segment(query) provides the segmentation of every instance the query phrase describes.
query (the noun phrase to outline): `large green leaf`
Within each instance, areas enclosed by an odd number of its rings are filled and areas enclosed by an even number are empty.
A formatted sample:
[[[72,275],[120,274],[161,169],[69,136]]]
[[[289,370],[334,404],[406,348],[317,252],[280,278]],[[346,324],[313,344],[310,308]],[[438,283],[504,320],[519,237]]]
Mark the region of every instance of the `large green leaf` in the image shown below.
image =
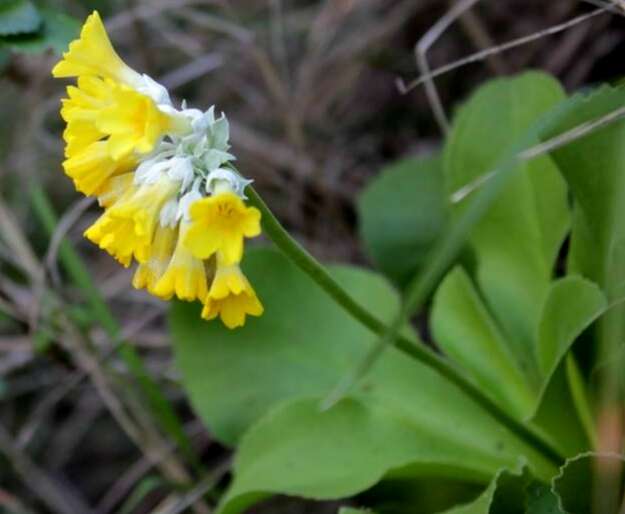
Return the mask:
[[[535,396],[511,351],[509,343],[483,302],[466,272],[458,266],[448,274],[439,288],[435,296],[430,323],[434,338],[445,353],[458,363],[480,388],[496,402],[518,418],[524,418],[533,405]]]
[[[481,389],[503,408],[520,419],[529,420],[535,416],[543,399],[547,399],[548,403],[540,412],[538,424],[546,423],[553,433],[551,437],[555,446],[560,446],[565,454],[576,454],[584,448],[583,432],[574,430],[571,424],[561,433],[562,414],[567,406],[574,415],[575,408],[564,374],[547,392],[557,368],[575,340],[593,321],[605,311],[607,303],[603,294],[595,284],[580,277],[570,276],[552,283],[545,300],[530,351],[536,353],[540,366],[538,383],[532,386],[526,381],[510,352],[510,346],[486,307],[467,274],[460,268],[456,268],[446,277],[436,294],[432,310],[431,325],[434,338],[445,352],[458,363]],[[540,425],[537,430],[544,432]]]
[[[574,195],[577,205],[570,256],[570,267],[595,281],[605,289],[608,284],[611,253],[625,237],[625,148],[623,141],[625,137],[625,121],[618,121],[564,146],[552,154]],[[622,107],[625,103],[625,88],[605,87],[588,95],[579,97],[578,108],[567,115],[546,137],[563,132],[586,122],[597,119]]]
[[[564,371],[555,373],[576,338],[606,310],[606,298],[595,284],[580,277],[569,277],[553,283],[551,276],[556,256],[569,222],[565,186],[551,160],[539,159],[519,169],[500,197],[471,234],[470,241],[476,256],[475,286],[463,271],[456,269],[446,277],[435,297],[431,321],[435,339],[443,349],[490,398],[519,419],[532,420],[532,427],[564,455],[574,455],[588,448],[587,420],[582,416],[579,390],[572,395]],[[471,183],[492,167],[495,160],[511,146],[510,134],[498,135],[498,126],[512,125],[512,135],[541,115],[561,94],[559,86],[550,79],[538,74],[528,74],[516,79],[497,81],[481,89],[460,113],[446,152],[446,170],[451,192]],[[580,98],[569,100],[567,112],[576,112]],[[459,217],[464,208],[462,204],[455,208]],[[519,104],[528,107],[518,114]]]
[[[596,284],[577,276],[569,276],[553,282],[542,308],[541,315],[536,331],[536,341],[533,349],[540,367],[540,381],[535,393],[533,405],[525,414],[525,419],[534,419],[534,423],[553,444],[561,448],[564,455],[569,456],[575,455],[587,449],[594,438],[592,428],[588,422],[583,387],[575,370],[573,357],[569,356],[568,364],[563,360],[575,341],[585,330],[605,312],[608,306],[605,296]]]
[[[447,218],[447,202],[444,189],[440,155],[424,159],[406,158],[387,167],[368,185],[359,198],[358,203],[361,236],[370,254],[380,269],[399,284],[405,283],[423,263],[426,255],[445,226]]]
[[[483,218],[471,232],[470,242],[477,259],[476,281],[489,308],[505,334],[518,364],[529,379],[535,381],[537,377],[537,365],[530,350],[541,306],[547,293],[556,256],[570,224],[566,185],[550,157],[539,157],[521,165]],[[562,88],[554,79],[544,74],[532,72],[514,78],[495,80],[480,88],[459,112],[445,149],[444,168],[448,192],[452,193],[475,181],[494,168],[502,157],[509,153],[540,117],[551,110],[565,98]],[[461,202],[454,207],[455,216],[462,216],[466,202]]]
[[[28,0],[0,0],[0,36],[7,36],[19,34],[36,32],[40,27],[42,20],[36,7]]]
[[[269,493],[282,493],[319,499],[329,499],[350,496],[372,486],[386,475],[403,474],[406,467],[412,474],[429,476],[462,477],[472,476],[472,480],[485,481],[492,472],[493,460],[482,450],[471,450],[448,437],[452,431],[450,426],[445,434],[426,427],[426,422],[398,410],[397,406],[386,404],[369,399],[345,399],[328,411],[320,412],[318,399],[302,399],[281,405],[256,424],[242,440],[235,466],[235,481],[222,503],[221,514],[234,514],[240,512]],[[461,453],[465,462],[458,458]]]
[[[625,175],[623,171],[625,164],[625,121],[620,119],[589,134],[555,151],[553,155],[568,183],[575,199],[576,211],[569,257],[569,268],[595,281],[604,291],[612,306],[601,320],[597,334],[596,364],[604,366],[601,376],[608,380],[617,380],[623,376],[622,367],[616,358],[625,348],[625,306],[622,302],[625,280]],[[578,108],[570,113],[553,131],[562,132],[611,114],[622,108],[625,102],[625,88],[604,87],[594,93],[579,97]]]
[[[184,303],[174,304],[170,318],[178,368],[182,372],[184,384],[197,410],[217,437],[226,444],[235,444],[248,427],[277,403],[289,398],[326,394],[335,386],[337,381],[366,350],[376,337],[351,318],[310,280],[284,257],[271,249],[247,252],[244,266],[265,305],[265,314],[259,319],[251,318],[243,329],[228,331],[218,323],[208,323],[200,319],[197,306]],[[354,268],[334,268],[334,272],[355,298],[375,312],[380,319],[391,319],[398,306],[398,297],[382,277]]]
[[[197,306],[180,303],[174,305],[170,319],[178,368],[195,409],[219,439],[230,444],[241,440],[241,435],[248,430],[240,444],[234,484],[222,509],[233,513],[267,494],[281,492],[320,498],[334,498],[359,492],[395,470],[410,465],[411,474],[435,473],[484,482],[500,468],[513,465],[523,455],[536,475],[547,480],[554,471],[551,465],[438,372],[394,349],[389,349],[352,396],[325,413],[319,412],[319,403],[376,339],[326,296],[313,282],[282,255],[269,249],[248,252],[243,266],[266,306],[265,314],[240,330],[228,331],[219,324],[200,320]],[[388,321],[397,310],[398,298],[386,282],[374,274],[353,268],[332,268],[332,272],[346,289],[380,318]]]

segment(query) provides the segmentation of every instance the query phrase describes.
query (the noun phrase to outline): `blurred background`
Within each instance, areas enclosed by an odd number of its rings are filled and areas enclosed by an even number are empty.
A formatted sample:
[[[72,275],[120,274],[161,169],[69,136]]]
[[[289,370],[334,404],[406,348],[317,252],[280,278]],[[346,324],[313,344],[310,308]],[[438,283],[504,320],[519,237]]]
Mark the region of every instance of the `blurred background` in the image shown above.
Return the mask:
[[[214,442],[187,405],[172,362],[165,319],[167,305],[130,286],[131,273],[81,237],[99,213],[91,201],[80,198],[62,171],[62,125],[58,112],[65,85],[49,76],[58,55],[52,50],[20,53],[0,38],[0,512],[136,513],[151,512],[204,512],[228,483],[229,451]],[[283,223],[316,257],[326,261],[371,264],[358,238],[357,194],[385,166],[407,155],[426,155],[441,145],[442,133],[423,87],[403,94],[396,81],[418,77],[414,46],[456,2],[441,0],[213,0],[152,0],[106,1],[68,0],[46,2],[46,7],[82,21],[93,8],[101,12],[118,53],[134,68],[147,73],[168,87],[175,97],[203,110],[212,105],[229,116],[233,149],[240,170],[255,181],[256,187]],[[625,74],[625,18],[618,12],[604,12],[552,35],[484,59],[439,77],[436,82],[446,116],[478,85],[493,76],[512,74],[534,68],[554,73],[570,91],[598,82],[617,80]],[[432,69],[502,43],[542,31],[593,11],[602,1],[483,0],[452,25],[431,48],[428,57]],[[170,438],[155,429],[148,410],[129,393],[135,382],[116,351],[122,338],[130,340],[185,424],[184,428],[210,477],[195,476]],[[94,316],[93,297],[69,278],[59,261],[70,262],[79,255],[109,310]],[[277,498],[252,512],[293,513],[335,512],[336,505]],[[61,243],[63,236],[73,243],[76,255]],[[210,489],[209,500],[194,501]]]

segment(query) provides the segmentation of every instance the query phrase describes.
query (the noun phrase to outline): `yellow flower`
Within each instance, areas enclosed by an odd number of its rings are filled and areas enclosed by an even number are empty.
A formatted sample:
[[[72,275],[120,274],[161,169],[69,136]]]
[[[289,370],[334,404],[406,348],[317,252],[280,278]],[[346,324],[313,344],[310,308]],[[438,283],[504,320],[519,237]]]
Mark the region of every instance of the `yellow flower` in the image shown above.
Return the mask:
[[[137,157],[151,152],[162,136],[167,133],[183,134],[190,130],[190,122],[168,104],[160,108],[152,96],[170,101],[166,90],[147,77],[141,76],[124,64],[112,47],[98,13],[94,12],[85,22],[79,39],[71,43],[69,50],[53,70],[54,77],[78,76],[77,85],[67,87],[68,98],[62,101],[61,117],[68,123],[63,135],[66,142],[64,167],[68,175],[74,179],[77,189],[87,195],[96,194],[110,176],[126,170],[135,163]]]
[[[163,275],[168,266],[175,248],[178,235],[178,231],[177,227],[164,227],[159,224],[155,231],[154,240],[151,247],[149,259],[145,263],[139,264],[132,281],[133,286],[138,289],[144,288],[154,295],[154,287]],[[172,296],[162,298],[167,300]]]
[[[81,31],[80,37],[70,44],[68,52],[63,54],[63,59],[56,65],[52,71],[53,76],[58,78],[94,75],[110,79],[130,85],[137,84],[141,79],[140,75],[125,64],[115,51],[112,46],[98,12],[94,11],[87,19]]]
[[[138,186],[134,185],[115,202],[104,213],[85,233],[85,237],[110,254],[126,267],[131,263],[133,257],[140,263],[146,263],[150,256],[151,245],[155,230],[159,223],[159,217],[160,211],[164,204],[176,194],[179,184],[176,182],[164,177],[154,183]]]
[[[114,176],[109,180],[105,184],[101,189],[98,195],[98,201],[99,205],[106,208],[109,207],[120,200],[125,195],[129,194],[129,191],[133,191],[134,185],[134,173],[130,172]]]
[[[90,143],[102,139],[107,139],[107,148],[114,161],[124,158],[132,153],[145,154],[151,152],[158,141],[166,132],[183,133],[187,128],[182,117],[163,113],[151,98],[128,87],[92,76],[84,76],[78,78],[78,87],[72,86],[67,87],[68,98],[63,100],[61,115],[68,124],[63,136],[67,144],[66,156],[70,157]]]
[[[202,300],[206,297],[208,290],[205,265],[203,261],[194,257],[190,252],[182,243],[182,241],[188,229],[188,223],[182,221],[180,225],[180,236],[174,252],[164,272],[150,292],[163,299],[169,299],[174,295],[180,299],[188,301]]]
[[[122,266],[127,267],[131,264],[133,256],[136,252],[141,251],[136,237],[133,233],[133,225],[131,220],[114,218],[110,215],[109,211],[105,211],[103,215],[90,227],[85,231],[84,236],[114,257]]]
[[[261,316],[264,310],[254,290],[238,265],[225,265],[221,254],[217,252],[217,270],[209,292],[204,302],[204,307],[201,314],[204,319],[211,320],[220,315],[222,322],[231,329],[245,325],[246,315]]]
[[[228,191],[195,201],[190,208],[191,226],[183,242],[197,258],[204,259],[208,258],[216,252],[221,252],[224,264],[229,265],[240,262],[243,252],[243,243],[244,237],[251,238],[260,234],[260,211],[253,207],[247,207],[241,198],[234,193]]]
[[[123,159],[116,161],[111,158],[106,141],[95,141],[80,149],[71,152],[72,156],[63,162],[63,167],[67,175],[73,179],[76,189],[86,195],[98,195],[109,179],[117,174],[128,172],[136,167],[137,162],[133,156],[127,156]],[[74,141],[68,144],[82,145],[81,142]]]
[[[113,159],[118,160],[127,156],[134,151],[140,154],[146,154],[152,151],[159,138],[166,132],[175,128],[173,119],[159,109],[152,99],[127,87],[122,86],[113,89],[112,94],[113,99],[110,105],[104,108],[99,112],[95,123],[98,130],[109,136],[108,143],[108,149]]]
[[[67,90],[68,98],[62,100],[61,117],[68,123],[63,135],[66,144],[65,153],[66,158],[73,157],[94,142],[98,141],[106,136],[96,125],[98,113],[104,108],[111,104],[113,98],[112,91],[113,86],[111,80],[107,82],[97,77],[86,76],[78,78],[78,86],[68,86]]]

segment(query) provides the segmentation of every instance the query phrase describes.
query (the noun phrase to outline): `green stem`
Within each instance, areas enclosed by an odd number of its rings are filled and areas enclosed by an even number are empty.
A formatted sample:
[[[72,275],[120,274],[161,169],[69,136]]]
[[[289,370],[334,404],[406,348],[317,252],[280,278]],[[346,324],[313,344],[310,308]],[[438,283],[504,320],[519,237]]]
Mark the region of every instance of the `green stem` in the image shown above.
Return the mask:
[[[248,187],[246,191],[250,204],[258,208],[262,215],[262,224],[265,232],[279,249],[310,277],[349,314],[377,335],[384,335],[388,330],[387,325],[378,319],[351,297],[316,259],[309,254],[297,241],[293,239],[280,223],[262,199],[252,187]],[[405,352],[420,360],[435,366],[439,359],[435,354],[424,347],[417,346],[406,338],[398,338],[395,344]]]
[[[204,470],[194,451],[191,442],[182,428],[182,424],[170,403],[160,390],[159,386],[151,377],[143,361],[133,346],[126,341],[122,341],[122,330],[100,293],[83,261],[68,241],[64,239],[59,248],[59,258],[72,281],[85,295],[92,314],[113,341],[119,344],[119,354],[128,368],[131,374],[137,381],[155,417],[161,424],[164,430],[174,439],[189,462],[199,474],[203,474]],[[38,186],[33,186],[31,190],[31,198],[34,209],[49,236],[53,234],[57,224],[57,219],[52,206],[45,192]]]
[[[403,304],[397,319],[390,327],[375,317],[349,295],[317,260],[308,253],[297,241],[292,238],[258,194],[251,186],[246,189],[250,204],[259,209],[262,216],[262,223],[264,231],[277,247],[314,281],[350,315],[381,338],[377,346],[373,348],[364,365],[368,367],[388,345],[393,344],[396,348],[419,361],[431,367],[462,390],[508,429],[537,449],[556,466],[562,463],[562,457],[536,434],[503,411],[462,375],[446,360],[424,345],[419,345],[397,332],[408,311],[408,305]],[[415,307],[412,301],[409,307]]]

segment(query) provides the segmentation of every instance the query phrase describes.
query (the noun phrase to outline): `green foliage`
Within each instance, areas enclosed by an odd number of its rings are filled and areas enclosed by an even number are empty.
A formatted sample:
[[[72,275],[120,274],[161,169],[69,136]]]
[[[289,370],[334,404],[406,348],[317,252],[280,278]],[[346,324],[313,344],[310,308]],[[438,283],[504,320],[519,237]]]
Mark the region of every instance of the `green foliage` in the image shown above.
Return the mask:
[[[3,47],[13,51],[29,53],[39,53],[51,49],[58,54],[65,51],[70,41],[77,37],[80,29],[80,22],[74,18],[56,10],[48,8],[37,8],[30,2],[18,0],[17,2],[8,2],[22,5],[20,10],[21,14],[19,18],[22,21],[18,24],[14,16],[5,16],[0,2],[0,51]]]
[[[612,252],[619,248],[625,236],[624,210],[625,206],[625,176],[622,172],[625,165],[625,148],[622,143],[625,135],[625,122],[619,121],[555,151],[553,157],[567,181],[576,201],[575,219],[572,234],[572,243],[569,255],[569,267],[605,287],[611,278],[609,264],[613,257]],[[579,97],[578,108],[567,115],[546,137],[569,130],[586,121],[604,116],[625,104],[625,88],[604,87],[593,93]]]
[[[569,461],[551,486],[563,459],[591,450],[595,440],[588,383],[571,350],[582,334],[593,344],[598,340],[593,324],[613,312],[625,279],[618,281],[625,231],[621,224],[625,185],[622,178],[624,122],[569,143],[551,154],[517,160],[517,154],[528,147],[608,113],[625,104],[623,89],[604,89],[592,95],[567,99],[557,81],[541,73],[528,73],[518,77],[493,81],[482,88],[460,109],[441,156],[424,160],[406,159],[385,169],[364,191],[358,203],[362,237],[375,263],[405,294],[404,299],[377,273],[349,267],[331,267],[332,289],[300,250],[281,254],[267,249],[248,252],[243,266],[267,308],[265,314],[237,332],[200,320],[197,306],[177,302],[169,315],[177,364],[194,407],[219,441],[238,446],[233,481],[220,506],[220,514],[236,514],[274,493],[320,499],[344,498],[365,491],[384,480],[452,479],[481,489],[471,502],[448,509],[445,514],[556,514],[584,512],[589,500],[579,492],[591,477],[582,473],[580,459]],[[421,304],[453,261],[433,297],[428,329],[445,356],[441,362],[403,346],[379,347],[379,337],[415,304]],[[362,355],[374,356],[344,397],[329,409],[320,408],[322,400],[362,361]],[[560,277],[559,254],[572,225],[572,242],[566,274]],[[458,252],[466,240],[474,258],[470,265],[458,264]],[[456,191],[474,189],[468,198],[449,204]],[[422,512],[423,504],[406,506],[401,512]],[[399,322],[398,327],[418,345],[418,338]],[[290,245],[281,232],[280,248]],[[274,219],[271,234],[279,233]],[[443,254],[443,263],[431,258]]]
[[[436,239],[445,227],[447,216],[447,203],[444,190],[440,155],[424,159],[408,158],[386,167],[365,189],[358,200],[358,210],[360,218],[360,232],[369,252],[380,269],[399,284],[404,284],[424,263],[425,258]]]
[[[530,481],[530,479],[523,466],[517,466],[517,468],[512,470],[503,470],[497,473],[483,493],[470,503],[455,507],[441,514],[525,514],[524,505],[525,501],[526,489]]]
[[[553,481],[553,493],[557,496],[560,509],[565,513],[578,514],[593,514],[597,512],[609,512],[605,507],[605,502],[608,496],[614,496],[614,500],[620,503],[624,492],[624,477],[621,472],[625,459],[622,455],[608,454],[601,454],[589,452],[568,460],[562,468],[560,473]],[[603,491],[595,488],[602,486],[597,477],[601,477],[615,481],[616,489],[612,491]],[[602,470],[598,475],[594,472],[598,469]]]
[[[549,285],[556,257],[570,223],[566,195],[566,185],[549,157],[541,157],[518,166],[484,217],[472,230],[469,240],[476,257],[475,281],[496,322],[505,333],[508,350],[520,371],[529,383],[535,381],[537,365],[528,349],[533,342],[535,328]],[[444,170],[448,193],[452,194],[492,170],[540,118],[565,98],[561,87],[555,80],[543,74],[528,73],[516,78],[495,80],[480,89],[459,112],[445,148]],[[462,216],[466,202],[461,202],[454,207],[454,216]]]
[[[41,16],[36,8],[30,0],[0,0],[0,36],[12,36],[18,34],[37,32],[42,22]]]
[[[524,455],[537,476],[550,476],[551,464],[495,421],[468,396],[426,366],[394,350],[388,350],[355,394],[322,414],[318,403],[375,337],[328,300],[303,273],[274,251],[260,250],[248,253],[244,268],[265,303],[266,313],[237,332],[200,320],[195,306],[177,303],[170,316],[178,368],[196,411],[220,439],[228,443],[239,442],[235,481],[223,504],[222,512],[235,513],[269,493],[284,493],[319,498],[338,498],[369,488],[386,474],[411,465],[411,473],[461,477],[482,482],[504,465],[513,465],[518,455]],[[398,301],[390,287],[374,274],[351,268],[337,268],[333,274],[355,297],[385,320],[397,309]]]

